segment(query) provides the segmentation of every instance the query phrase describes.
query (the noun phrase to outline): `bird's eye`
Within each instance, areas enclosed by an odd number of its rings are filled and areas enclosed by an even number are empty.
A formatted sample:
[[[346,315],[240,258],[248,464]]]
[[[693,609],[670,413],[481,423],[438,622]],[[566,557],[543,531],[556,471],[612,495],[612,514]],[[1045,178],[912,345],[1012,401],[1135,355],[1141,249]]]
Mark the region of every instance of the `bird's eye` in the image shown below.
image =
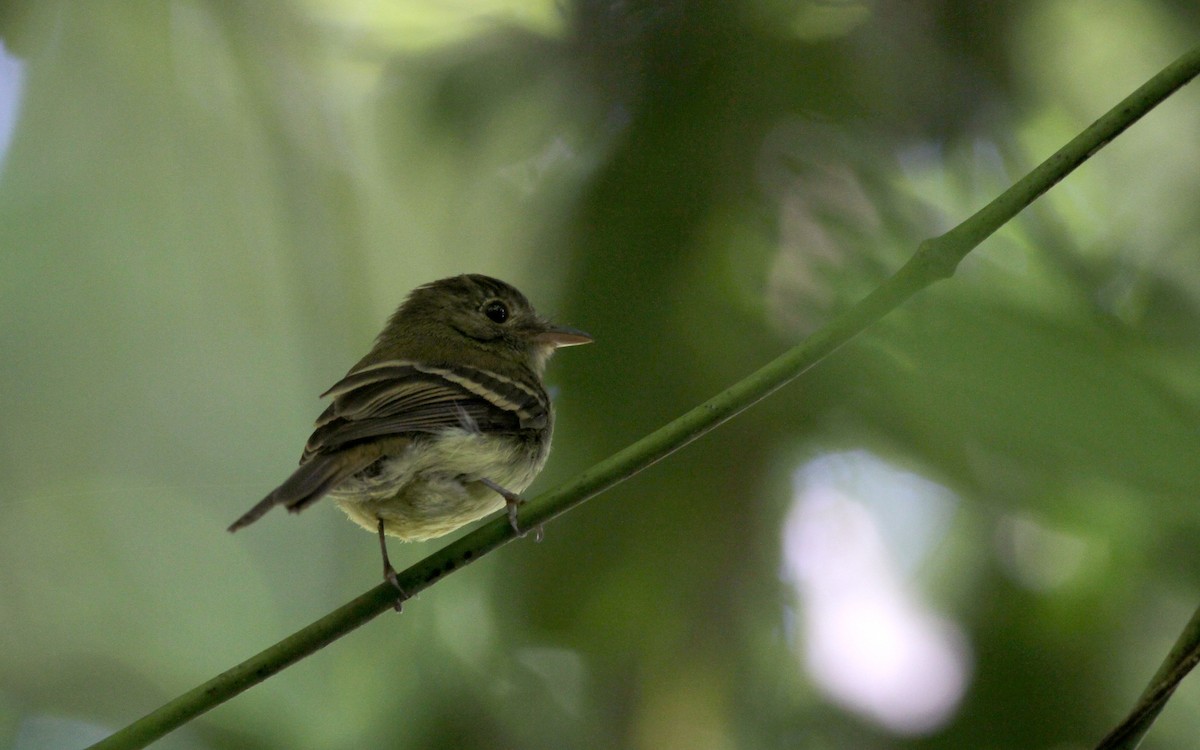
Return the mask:
[[[492,300],[483,307],[484,314],[491,320],[496,323],[503,323],[509,318],[509,311],[506,305],[502,302],[498,300]]]

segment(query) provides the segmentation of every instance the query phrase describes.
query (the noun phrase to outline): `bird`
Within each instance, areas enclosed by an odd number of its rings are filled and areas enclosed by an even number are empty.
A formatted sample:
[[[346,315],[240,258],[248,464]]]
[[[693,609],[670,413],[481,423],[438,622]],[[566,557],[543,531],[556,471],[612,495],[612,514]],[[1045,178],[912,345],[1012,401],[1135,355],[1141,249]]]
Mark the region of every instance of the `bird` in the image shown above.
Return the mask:
[[[550,450],[555,414],[542,379],[547,362],[557,348],[591,343],[592,337],[581,330],[552,323],[538,314],[523,293],[504,281],[480,274],[464,274],[427,283],[411,291],[376,338],[370,351],[322,395],[331,402],[318,419],[301,455],[298,469],[227,528],[231,533],[250,525],[277,505],[298,513],[328,495],[353,521],[377,534],[383,558],[384,577],[400,592],[397,609],[406,597],[388,557],[386,535],[412,542],[436,538],[506,507],[511,526],[519,534],[516,512],[522,493],[544,467]]]

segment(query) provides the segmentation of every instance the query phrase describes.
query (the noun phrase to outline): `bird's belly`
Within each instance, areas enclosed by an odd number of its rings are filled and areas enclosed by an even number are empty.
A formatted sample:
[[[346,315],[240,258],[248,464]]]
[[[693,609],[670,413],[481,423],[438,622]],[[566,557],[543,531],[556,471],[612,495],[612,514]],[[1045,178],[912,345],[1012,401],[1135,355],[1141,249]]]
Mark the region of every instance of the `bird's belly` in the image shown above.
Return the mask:
[[[439,537],[504,507],[504,498],[478,480],[487,479],[513,492],[521,492],[530,484],[544,462],[546,454],[543,444],[508,435],[490,435],[464,430],[456,430],[414,443],[401,454],[384,458],[365,471],[340,484],[329,494],[352,520],[369,530],[376,531],[381,519],[387,534],[409,542]]]

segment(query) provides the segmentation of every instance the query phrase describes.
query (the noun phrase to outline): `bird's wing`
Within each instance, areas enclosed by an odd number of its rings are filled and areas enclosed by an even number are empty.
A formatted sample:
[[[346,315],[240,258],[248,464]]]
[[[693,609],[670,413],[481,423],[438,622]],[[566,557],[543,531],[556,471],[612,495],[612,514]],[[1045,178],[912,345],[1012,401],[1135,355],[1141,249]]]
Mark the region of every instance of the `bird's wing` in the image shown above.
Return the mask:
[[[548,419],[548,401],[540,386],[526,384],[486,371],[460,365],[432,365],[403,360],[389,360],[353,371],[322,395],[332,397],[332,402],[316,423],[316,428],[304,450],[303,462],[315,454],[335,450],[350,442],[378,436],[408,433],[429,433],[457,427],[487,432],[510,432],[544,427]]]

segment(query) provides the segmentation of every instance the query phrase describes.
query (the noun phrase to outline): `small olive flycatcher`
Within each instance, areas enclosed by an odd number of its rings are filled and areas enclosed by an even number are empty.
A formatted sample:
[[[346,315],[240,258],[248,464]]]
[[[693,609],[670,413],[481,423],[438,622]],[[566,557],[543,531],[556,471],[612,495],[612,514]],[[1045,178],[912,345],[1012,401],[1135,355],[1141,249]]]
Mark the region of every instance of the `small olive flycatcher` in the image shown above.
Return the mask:
[[[383,539],[385,534],[408,540],[425,540],[445,534],[507,505],[510,522],[518,533],[515,510],[521,493],[542,469],[550,448],[554,414],[541,379],[546,363],[556,348],[592,342],[583,331],[553,324],[538,316],[526,297],[511,285],[487,276],[471,274],[438,280],[415,289],[391,317],[366,356],[322,396],[333,400],[317,421],[295,473],[229,527],[231,532],[252,523],[277,504],[297,513],[328,494],[357,523],[379,535],[385,578],[400,588]]]

